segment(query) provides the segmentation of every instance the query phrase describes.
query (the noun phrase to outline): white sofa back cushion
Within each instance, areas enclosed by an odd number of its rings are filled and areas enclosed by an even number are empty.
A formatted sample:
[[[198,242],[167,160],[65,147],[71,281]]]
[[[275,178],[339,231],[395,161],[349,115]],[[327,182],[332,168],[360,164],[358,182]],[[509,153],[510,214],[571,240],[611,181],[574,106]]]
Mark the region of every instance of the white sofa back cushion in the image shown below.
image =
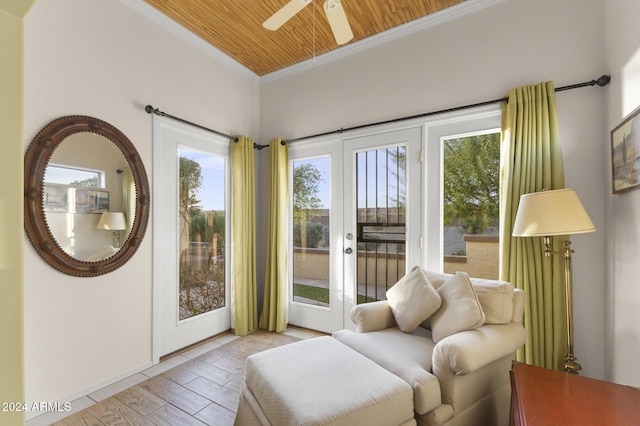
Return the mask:
[[[515,288],[513,298],[513,311],[512,322],[517,323],[523,323],[523,319],[526,299],[526,294],[523,290]]]
[[[485,323],[490,324],[506,324],[511,322],[513,314],[513,298],[514,286],[508,282],[484,279],[471,278],[471,282],[475,290],[486,317]]]
[[[486,316],[485,323],[490,324],[506,324],[512,321],[515,316],[520,318],[518,322],[522,322],[522,314],[518,315],[514,314],[513,299],[514,287],[510,282],[496,280],[470,277],[470,280],[476,293],[481,306]],[[425,274],[434,288],[438,289],[453,275],[447,273],[425,270]]]

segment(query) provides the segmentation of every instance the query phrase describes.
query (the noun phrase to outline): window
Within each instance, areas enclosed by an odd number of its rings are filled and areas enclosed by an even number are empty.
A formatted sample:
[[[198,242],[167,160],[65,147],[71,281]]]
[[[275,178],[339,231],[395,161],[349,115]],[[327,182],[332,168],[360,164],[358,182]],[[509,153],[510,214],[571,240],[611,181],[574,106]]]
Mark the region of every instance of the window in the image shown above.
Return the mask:
[[[500,133],[494,131],[442,138],[442,181],[443,239],[444,271],[453,273],[459,270],[468,272],[472,276],[498,279],[498,261],[499,208],[500,138]]]
[[[330,248],[329,244],[330,226],[329,184],[330,157],[319,157],[293,161],[293,194],[292,205],[293,227],[293,301],[326,307],[330,305]]]
[[[53,184],[59,184],[77,187],[105,188],[105,172],[97,170],[87,169],[63,165],[49,164],[47,167],[44,179],[44,183]]]
[[[226,299],[225,270],[225,161],[223,157],[213,154],[182,147],[179,151],[180,170],[179,175],[179,243],[180,247],[179,258],[179,319],[181,320],[224,307]]]

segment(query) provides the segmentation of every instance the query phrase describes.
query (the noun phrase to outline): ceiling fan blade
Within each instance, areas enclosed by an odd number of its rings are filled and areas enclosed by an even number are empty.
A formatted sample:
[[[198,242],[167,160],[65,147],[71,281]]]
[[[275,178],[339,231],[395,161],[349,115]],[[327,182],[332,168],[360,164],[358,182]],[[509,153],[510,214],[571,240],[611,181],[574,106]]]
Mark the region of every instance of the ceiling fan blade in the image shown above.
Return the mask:
[[[270,30],[274,31],[281,27],[285,23],[294,16],[306,6],[312,2],[312,0],[291,0],[268,19],[263,23],[263,27]]]
[[[353,38],[353,34],[340,0],[325,0],[324,9],[328,20],[336,40],[337,44],[341,45],[346,43]]]

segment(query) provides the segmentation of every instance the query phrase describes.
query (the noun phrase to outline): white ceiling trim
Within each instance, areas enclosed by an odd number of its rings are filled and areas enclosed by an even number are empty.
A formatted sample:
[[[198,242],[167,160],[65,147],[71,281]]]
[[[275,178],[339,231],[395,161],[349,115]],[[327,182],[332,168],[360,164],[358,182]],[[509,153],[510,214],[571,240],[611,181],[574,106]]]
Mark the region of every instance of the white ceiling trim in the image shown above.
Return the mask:
[[[205,52],[248,79],[262,83],[267,83],[300,73],[322,64],[326,64],[423,30],[476,12],[508,0],[468,0],[434,13],[334,50],[280,70],[268,74],[261,77],[190,31],[148,4],[143,0],[120,0],[124,3],[189,43]]]

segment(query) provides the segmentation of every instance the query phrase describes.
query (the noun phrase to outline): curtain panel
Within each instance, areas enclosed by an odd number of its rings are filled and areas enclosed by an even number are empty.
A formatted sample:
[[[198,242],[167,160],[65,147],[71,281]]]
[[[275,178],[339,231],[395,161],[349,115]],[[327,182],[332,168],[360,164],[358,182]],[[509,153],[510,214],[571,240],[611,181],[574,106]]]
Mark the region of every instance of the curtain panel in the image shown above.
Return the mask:
[[[123,211],[125,215],[127,228],[124,230],[123,235],[128,236],[132,228],[135,219],[136,201],[136,192],[134,176],[130,167],[127,166],[122,170],[123,178],[122,188],[123,192]]]
[[[254,143],[252,139],[240,135],[237,142],[231,142],[230,152],[231,162],[231,248],[232,261],[231,272],[233,325],[236,335],[243,336],[256,329],[258,324],[257,309],[256,260],[255,195]]]
[[[512,237],[512,231],[521,195],[538,191],[564,188],[564,176],[554,86],[551,82],[512,89],[502,112],[502,145],[500,213],[501,222],[500,255],[500,278],[527,292],[524,323],[527,333],[527,339],[523,348],[517,352],[517,360],[551,369],[560,369],[562,360],[567,352],[567,344],[564,271],[561,256],[544,257],[542,238]],[[559,250],[563,238],[554,238],[554,251]]]
[[[271,141],[269,147],[270,154],[269,171],[269,184],[267,226],[267,241],[264,298],[259,322],[260,328],[278,332],[284,331],[287,326],[287,293],[288,225],[289,198],[288,171],[288,146],[281,144],[282,139],[276,138]]]

